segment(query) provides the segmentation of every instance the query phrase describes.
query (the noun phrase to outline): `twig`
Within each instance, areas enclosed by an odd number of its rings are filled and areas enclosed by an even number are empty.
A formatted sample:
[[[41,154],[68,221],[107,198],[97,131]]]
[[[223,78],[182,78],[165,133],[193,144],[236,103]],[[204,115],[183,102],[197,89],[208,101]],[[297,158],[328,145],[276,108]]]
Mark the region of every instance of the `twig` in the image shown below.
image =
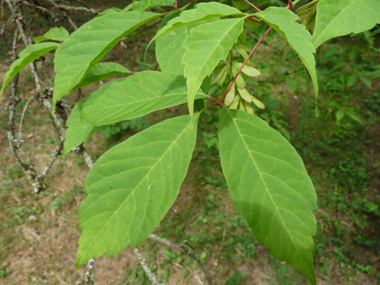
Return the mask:
[[[45,190],[46,188],[44,185],[44,179],[45,179],[53,164],[59,155],[60,155],[63,148],[63,146],[64,140],[62,140],[60,144],[56,147],[56,149],[53,153],[51,158],[48,164],[40,175],[36,176],[35,181],[35,183],[33,183],[34,191],[35,194],[37,194]]]
[[[28,179],[33,179],[37,174],[34,168],[31,167],[31,164],[26,164],[22,162],[18,155],[15,144],[16,139],[15,138],[15,114],[17,101],[16,99],[16,95],[18,80],[18,75],[14,76],[11,81],[11,86],[10,103],[8,108],[9,112],[8,131],[7,135],[10,148],[13,155],[18,163],[22,169],[27,175]],[[17,57],[17,42],[18,32],[19,31],[15,30],[13,42],[12,47],[12,61],[15,61]]]
[[[78,147],[73,149],[72,151],[82,154],[82,155],[84,158],[86,163],[90,169],[92,169],[94,164],[91,157],[87,152],[83,144]]]
[[[77,26],[71,18],[70,16],[67,16],[67,18],[69,22],[75,31],[76,30],[79,28]]]
[[[59,19],[54,15],[55,14],[51,12],[46,8],[42,6],[37,5],[32,3],[30,3],[27,1],[22,1],[23,4],[29,6],[36,8],[38,10],[51,16],[54,21],[55,22],[59,22]]]
[[[87,264],[87,270],[85,274],[85,280],[84,280],[86,285],[89,284],[93,284],[93,283],[91,279],[92,272],[94,265],[94,260],[93,258],[89,260]]]
[[[139,260],[140,264],[147,275],[152,284],[153,285],[164,285],[160,283],[159,283],[154,274],[150,269],[148,265],[147,264],[145,257],[141,254],[137,248],[136,249],[135,247],[134,252],[137,256]]]
[[[152,234],[147,238],[157,241],[166,245],[176,250],[186,254],[187,255],[195,261],[203,271],[204,272],[208,282],[211,285],[213,284],[213,281],[210,275],[204,265],[196,256],[189,252],[189,250],[185,247],[181,245],[176,244],[171,242],[166,239],[156,236],[158,235]]]
[[[259,12],[260,12],[262,11],[253,4],[247,0],[243,0],[252,7]]]
[[[231,82],[229,86],[222,97],[219,101],[219,103],[223,102],[224,99],[232,87],[237,78],[241,71],[244,67],[253,53],[254,52],[265,37],[270,31],[272,28],[271,26],[264,34],[257,43],[251,51],[240,68],[235,76]],[[216,105],[215,103],[211,105]]]
[[[49,2],[55,7],[66,11],[82,11],[90,13],[96,15],[99,13],[94,10],[95,9],[83,7],[79,7],[64,5],[55,3],[55,1],[51,0],[46,0]]]
[[[28,100],[24,106],[21,116],[20,121],[18,133],[17,132],[18,137],[17,144],[16,143],[17,148],[20,148],[23,141],[22,138],[22,130],[25,114],[27,110],[27,109],[31,103],[35,98],[35,94],[33,94],[31,98]]]
[[[76,285],[93,285],[94,283],[91,279],[92,272],[94,267],[94,260],[92,257],[87,263],[87,270],[84,276],[83,281],[80,280],[76,282]]]

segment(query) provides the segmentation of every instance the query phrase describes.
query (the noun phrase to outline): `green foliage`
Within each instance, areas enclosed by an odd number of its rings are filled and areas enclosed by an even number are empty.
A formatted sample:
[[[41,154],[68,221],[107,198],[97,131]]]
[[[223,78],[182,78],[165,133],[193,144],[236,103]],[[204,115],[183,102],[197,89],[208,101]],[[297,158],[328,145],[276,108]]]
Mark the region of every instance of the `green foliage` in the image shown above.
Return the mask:
[[[313,82],[315,90],[315,96],[318,97],[318,86],[317,75],[315,65],[315,61],[314,57],[315,49],[310,41],[311,36],[304,26],[295,22],[299,18],[287,8],[282,8],[270,7],[265,10],[255,15],[268,23],[286,39],[290,45],[297,53],[309,72]]]
[[[53,96],[53,108],[58,99],[68,94],[96,64],[99,60],[103,58],[121,39],[140,26],[160,16],[159,14],[148,12],[142,14],[138,11],[129,11],[131,12],[112,13],[99,17],[95,18],[91,21],[86,23],[73,33],[60,47],[56,52],[55,59],[55,70],[57,74],[54,81],[55,88]]]
[[[316,197],[313,185],[299,156],[290,144],[279,134],[258,118],[238,110],[229,110],[222,108],[219,129],[221,163],[229,188],[230,194],[235,206],[248,223],[255,237],[260,243],[264,243],[271,253],[281,260],[286,260],[293,266],[301,272],[314,284],[316,283],[313,267],[312,254],[314,246],[311,236],[316,234],[316,222],[312,211],[316,209]]]
[[[91,96],[83,99],[75,105],[66,123],[67,129],[65,133],[64,153],[67,153],[74,148],[78,146],[89,138],[90,135],[95,131],[96,131],[95,127],[92,123],[88,122],[81,118],[81,113],[83,109],[86,105],[90,106],[92,101],[96,98],[97,94]]]
[[[152,42],[158,37],[166,33],[174,30],[178,28],[196,23],[201,22],[208,19],[217,18],[224,16],[239,15],[243,15],[243,13],[236,9],[232,7],[222,4],[215,2],[210,2],[208,3],[201,3],[197,4],[196,8],[188,10],[183,12],[177,17],[171,20],[161,29],[160,29],[156,35],[151,41]]]
[[[128,69],[121,65],[116,63],[110,62],[106,62],[104,63],[100,63],[97,65],[86,74],[78,85],[74,87],[72,91],[83,87],[90,84],[95,83],[108,78],[115,75],[125,74],[130,72]]]
[[[91,95],[96,97],[91,104],[83,109],[81,117],[90,122],[96,126],[110,124],[124,120],[128,120],[146,115],[151,112],[175,106],[186,102],[186,98],[187,90],[185,81],[182,75],[175,76],[171,73],[148,71],[143,71],[126,78],[118,79],[105,84]],[[197,93],[198,97],[204,96],[200,89]]]
[[[378,23],[380,23],[380,2],[377,0],[320,0],[317,7],[316,25],[314,33],[311,39],[311,41],[316,48],[329,39],[346,35],[352,33],[360,33],[371,29]]]
[[[159,30],[150,42],[156,41],[157,67],[109,82],[78,103],[72,111],[68,120],[64,148],[65,153],[87,140],[92,133],[102,129],[106,137],[116,134],[129,127],[145,128],[144,124],[136,119],[153,112],[188,102],[189,115],[169,119],[151,126],[112,148],[99,158],[86,178],[84,190],[88,195],[79,209],[80,226],[83,230],[79,243],[76,268],[91,258],[96,258],[103,254],[116,255],[129,245],[135,247],[141,244],[158,225],[174,202],[190,163],[196,140],[198,117],[204,119],[212,106],[221,106],[217,138],[214,130],[203,131],[200,151],[216,153],[220,149],[221,164],[234,205],[244,219],[234,215],[232,224],[237,228],[247,223],[257,241],[264,244],[274,256],[287,262],[306,276],[312,284],[316,284],[312,254],[314,243],[312,238],[316,233],[316,220],[312,212],[316,209],[316,194],[311,180],[299,155],[286,139],[253,113],[256,112],[285,136],[291,140],[284,114],[271,106],[271,97],[265,98],[273,86],[257,79],[261,74],[268,75],[267,69],[250,67],[254,62],[249,57],[265,37],[253,48],[247,38],[247,30],[257,29],[248,18],[260,18],[276,30],[296,52],[310,74],[317,97],[318,87],[314,55],[316,47],[330,38],[368,30],[379,22],[379,3],[374,0],[359,1],[355,0],[315,1],[300,8],[301,19],[287,8],[270,7],[259,13],[247,14],[238,9],[249,11],[244,2],[232,1],[235,7],[215,2],[193,4],[162,15],[144,11],[153,7],[172,6],[174,2],[163,0],[143,0],[134,2],[123,10],[110,8],[85,24],[69,36],[62,30],[51,30],[40,39],[64,40],[62,44],[45,43],[29,46],[22,52],[5,77],[2,90],[17,72],[44,53],[58,47],[55,57],[56,76],[53,103],[73,90],[118,74],[128,73],[127,68],[115,63],[98,63],[120,40],[151,20],[163,17]],[[324,82],[320,89],[332,98],[339,93],[339,100],[324,99],[321,104],[312,102],[308,108],[315,110],[316,115],[332,113],[337,122],[336,132],[346,135],[352,133],[353,123],[344,121],[348,116],[357,124],[361,121],[354,107],[346,104],[351,95],[348,90],[353,87],[358,78],[370,88],[373,68],[341,73],[338,58],[334,58],[334,66],[321,71]],[[330,168],[329,176],[338,184],[352,190],[366,188],[367,177],[361,161],[348,158]],[[223,225],[224,216],[217,211],[218,202],[212,194],[206,196],[207,204],[195,222],[190,218],[194,225],[207,224],[211,217],[214,225]],[[300,75],[292,75],[290,68],[285,75],[273,76],[274,80],[287,82],[293,92],[308,86],[306,70],[297,69]],[[233,236],[230,246],[242,249],[244,257],[252,256],[256,247],[247,235]],[[353,208],[360,209],[371,215],[380,215],[378,203],[363,200],[353,204]],[[319,147],[328,154],[331,150],[326,142],[317,141],[299,151],[312,153],[311,147]],[[226,184],[222,178],[199,176],[199,180],[219,187]],[[339,244],[346,231],[337,221],[332,221]],[[374,93],[367,97],[366,103],[373,105],[372,112],[377,112],[378,95]],[[246,278],[237,271],[227,282],[236,285]],[[351,264],[360,271],[370,273],[372,268],[359,263]],[[334,253],[340,261],[349,264],[342,250],[338,248]],[[347,52],[332,49],[320,58],[331,57]],[[343,198],[334,191],[325,193],[339,203]],[[354,47],[346,53],[353,60],[357,57],[358,51]],[[57,199],[51,207],[58,209],[62,206],[62,199]],[[201,262],[206,263],[208,256],[204,250],[200,254]],[[175,252],[166,251],[167,260],[176,258]],[[362,244],[372,244],[360,236],[355,240]],[[286,273],[287,268],[279,266],[279,275]],[[161,280],[167,280],[170,271],[165,271]],[[255,97],[251,94],[251,86],[257,87]],[[217,119],[216,111],[209,122],[214,123]],[[347,212],[347,206],[337,206],[343,212]],[[148,69],[154,65],[139,62]],[[201,244],[205,240],[195,239],[195,243]],[[317,254],[321,248],[321,241],[317,246]],[[275,5],[279,1],[265,1]],[[295,141],[303,141],[299,134]],[[287,51],[281,51],[285,60]],[[182,227],[179,232],[186,236]],[[194,104],[198,111],[194,114]]]
[[[206,76],[210,75],[220,60],[222,60],[226,58],[229,51],[241,33],[243,28],[244,18],[236,18],[232,19],[226,19],[204,24],[192,29],[190,35],[185,41],[185,45],[186,51],[183,56],[183,62],[185,66],[184,74],[187,79],[188,93],[188,102],[189,112],[191,116],[193,115],[194,101],[196,92],[200,87]]]
[[[49,43],[44,43],[32,45],[27,46],[19,55],[19,57],[10,67],[9,71],[6,72],[0,93],[0,98],[2,93],[7,85],[15,75],[19,73],[22,69],[35,60],[46,53],[55,49],[60,45],[57,43],[47,42]]]
[[[171,206],[178,194],[180,186],[186,174],[195,145],[198,116],[191,119],[189,115],[166,120],[141,132],[112,148],[97,161],[87,177],[84,191],[89,194],[81,206],[79,212],[80,225],[83,230],[79,243],[78,255],[75,267],[77,268],[90,258],[99,256],[106,252],[110,255],[114,255],[122,251],[129,244],[136,246],[146,239],[159,223]]]
[[[139,118],[137,118],[127,121],[123,121],[117,124],[115,124],[108,126],[102,130],[102,133],[105,138],[108,139],[122,132],[122,131],[130,128],[131,129],[143,130],[149,127],[150,125],[148,121],[143,117]]]
[[[0,269],[1,267],[0,272],[0,278],[3,277],[4,277],[10,274],[11,273],[13,272],[11,270],[6,267],[8,267],[8,263],[6,262],[5,262],[1,265]]]
[[[66,40],[69,36],[69,35],[68,31],[64,28],[62,27],[58,28],[56,27],[51,29],[42,36],[39,36],[34,39],[35,43],[37,44],[43,41],[49,40],[58,41],[62,41]]]

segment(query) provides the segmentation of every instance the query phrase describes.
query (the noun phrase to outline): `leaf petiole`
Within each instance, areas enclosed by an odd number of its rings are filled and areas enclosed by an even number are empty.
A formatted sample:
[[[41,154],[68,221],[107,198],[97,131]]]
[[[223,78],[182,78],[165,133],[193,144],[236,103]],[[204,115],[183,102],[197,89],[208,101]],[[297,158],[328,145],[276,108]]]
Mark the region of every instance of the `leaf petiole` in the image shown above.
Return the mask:
[[[271,26],[264,34],[257,43],[251,51],[240,68],[227,89],[224,94],[218,102],[219,103],[221,104],[228,93],[232,87],[238,76],[242,70],[253,53],[257,48],[261,42],[262,42],[265,37],[270,31],[272,28]],[[215,102],[214,105],[216,105]]]

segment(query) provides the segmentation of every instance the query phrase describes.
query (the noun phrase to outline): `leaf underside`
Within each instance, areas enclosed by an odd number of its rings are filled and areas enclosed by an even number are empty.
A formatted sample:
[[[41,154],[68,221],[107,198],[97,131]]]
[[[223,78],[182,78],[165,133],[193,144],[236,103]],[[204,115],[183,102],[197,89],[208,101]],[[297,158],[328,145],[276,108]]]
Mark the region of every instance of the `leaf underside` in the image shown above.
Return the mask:
[[[143,116],[149,113],[181,104],[187,102],[187,89],[185,80],[183,76],[170,73],[153,71],[143,71],[128,77],[114,80],[104,85],[99,89],[93,93],[97,98],[93,100],[91,105],[83,109],[81,117],[96,126],[110,124]],[[196,94],[200,98],[205,96],[199,89]]]
[[[16,74],[20,72],[23,68],[41,56],[55,49],[61,44],[58,43],[48,42],[44,43],[32,45],[28,45],[24,50],[20,52],[19,57],[10,67],[8,71],[4,76],[4,80],[0,92],[0,98],[2,93],[7,85]]]
[[[39,36],[34,39],[34,40],[36,44],[46,40],[60,41],[64,41],[65,40],[69,37],[69,33],[68,32],[65,28],[61,27],[59,28],[55,27],[53,28],[52,28],[42,36]]]
[[[156,43],[156,58],[161,70],[174,73],[184,75],[184,64],[182,60],[186,49],[184,44],[186,39],[190,34],[191,29],[205,23],[220,20],[217,18],[205,20],[178,28],[171,32],[170,33],[166,33],[157,38]],[[180,13],[180,11],[176,10],[166,16],[172,18]],[[165,26],[167,21],[161,25]]]
[[[291,47],[296,51],[304,65],[305,65],[312,79],[315,91],[315,96],[318,97],[318,84],[315,59],[314,57],[315,49],[310,40],[311,39],[311,35],[302,24],[296,22],[300,18],[287,8],[273,7],[269,7],[263,11],[254,15],[262,19],[270,25],[285,38]]]
[[[175,18],[171,20],[161,29],[157,33],[150,43],[152,43],[158,37],[166,33],[174,30],[178,28],[199,22],[203,21],[207,19],[217,18],[225,16],[238,15],[245,15],[235,8],[227,5],[215,2],[211,2],[207,3],[198,3],[195,9],[187,10],[181,13],[180,16]]]
[[[360,33],[371,29],[378,23],[380,23],[380,0],[320,0],[317,7],[317,13],[315,29],[311,41],[316,48],[331,38],[338,37],[352,33]]]
[[[255,238],[261,243],[265,243],[268,250],[280,260],[286,260],[295,268],[305,275],[312,283],[316,285],[312,253],[314,246],[312,236],[316,234],[316,220],[312,211],[316,209],[316,196],[314,188],[301,159],[295,150],[285,138],[258,117],[239,110],[230,110],[222,108],[219,127],[221,165],[229,188],[230,194],[236,208],[245,219],[249,225]]]
[[[77,30],[57,49],[55,57],[55,70],[57,74],[54,81],[55,90],[53,96],[53,104],[54,108],[57,100],[66,95],[78,84],[88,71],[92,69],[99,60],[118,43],[121,39],[140,26],[151,20],[162,15],[145,11],[142,15],[141,11],[131,11],[127,12],[111,13],[94,19],[86,23]]]
[[[188,115],[166,120],[151,127],[133,136],[106,152],[96,163],[86,178],[84,190],[88,195],[79,209],[79,223],[83,231],[79,241],[79,246],[75,268],[79,267],[87,260],[98,257],[106,252],[109,256],[117,254],[123,250],[130,244],[135,247],[145,240],[148,236],[157,226],[172,205],[179,192],[180,186],[187,172],[195,145],[198,115],[192,119]]]
[[[72,91],[81,88],[90,84],[95,83],[108,78],[112,76],[117,75],[128,73],[130,72],[129,70],[120,64],[112,62],[103,62],[105,63],[100,63],[90,70],[83,78],[78,85],[74,87]]]
[[[69,151],[78,146],[84,142],[89,138],[91,134],[95,132],[98,129],[94,125],[84,119],[81,118],[81,113],[83,109],[87,106],[91,106],[92,102],[97,98],[97,94],[91,94],[91,96],[83,99],[77,103],[71,112],[69,117],[66,123],[67,128],[65,133],[64,150],[64,154],[68,153]]]
[[[205,77],[211,74],[214,69],[221,60],[224,60],[243,30],[244,18],[234,18],[232,19],[225,19],[203,24],[191,29],[190,36],[186,39],[185,44],[186,51],[183,57],[183,62],[185,65],[184,74],[187,79],[188,91],[188,104],[190,116],[193,114],[194,102],[196,92],[200,87]]]

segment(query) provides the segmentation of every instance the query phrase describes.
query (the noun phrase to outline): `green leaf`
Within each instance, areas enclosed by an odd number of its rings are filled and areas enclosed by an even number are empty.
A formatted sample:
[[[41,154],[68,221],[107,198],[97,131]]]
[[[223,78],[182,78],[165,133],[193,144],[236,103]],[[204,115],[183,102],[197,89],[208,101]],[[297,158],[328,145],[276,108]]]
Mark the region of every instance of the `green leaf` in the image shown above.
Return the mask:
[[[245,65],[242,70],[243,73],[250,77],[256,77],[261,75],[261,72],[255,68],[252,67],[248,65]],[[237,62],[235,62],[234,65],[237,69],[238,71],[241,68],[242,64],[243,63]]]
[[[79,267],[86,261],[92,258],[96,258],[106,252],[110,256],[119,253],[127,247],[129,243],[135,247],[145,240],[148,236],[158,225],[176,199],[182,182],[186,175],[195,145],[198,115],[192,119],[188,115],[166,120],[151,127],[133,136],[106,152],[96,163],[86,178],[84,190],[88,195],[79,209],[79,223],[83,231],[79,241],[79,246],[75,268]]]
[[[347,79],[347,83],[346,84],[347,88],[351,87],[356,83],[357,79],[357,77],[353,75],[349,75]]]
[[[245,14],[236,9],[230,6],[223,4],[215,2],[211,2],[207,3],[203,3],[197,4],[196,9],[187,10],[181,13],[180,16],[173,19],[168,22],[167,25],[160,29],[150,43],[151,43],[157,38],[165,33],[169,32],[181,27],[206,20],[207,19],[218,18],[224,16],[239,15],[243,15]]]
[[[344,115],[345,115],[345,111],[343,109],[339,109],[341,110],[337,110],[335,113],[335,115],[337,122],[338,122],[343,119]]]
[[[134,3],[132,3],[125,8],[124,7],[124,11],[134,10],[137,11],[143,11],[154,8],[168,6],[173,7],[174,5],[174,0],[142,0],[140,1],[134,1]]]
[[[81,100],[79,103],[77,103],[71,112],[69,117],[66,123],[67,129],[65,133],[64,154],[68,153],[69,151],[78,146],[82,143],[85,142],[94,131],[94,125],[90,123],[85,120],[80,118],[81,112],[84,107],[90,105],[93,100],[95,96],[91,96]]]
[[[60,44],[51,42],[46,42],[48,43],[44,43],[32,45],[28,45],[24,50],[20,52],[19,57],[15,62],[13,62],[8,71],[4,76],[4,80],[0,92],[0,98],[2,93],[7,85],[15,75],[23,69],[27,65],[48,52],[53,50],[57,48]]]
[[[97,126],[101,125],[110,124],[143,116],[151,112],[185,103],[187,100],[187,89],[185,80],[183,76],[168,73],[153,71],[143,71],[128,77],[114,80],[104,85],[99,89],[93,93],[97,98],[93,101],[91,105],[83,109],[81,117]],[[198,98],[206,97],[200,90],[197,93]]]
[[[361,122],[360,118],[357,114],[354,108],[351,105],[351,109],[350,107],[348,108],[347,108],[346,112],[349,116],[350,117],[354,120],[360,123]]]
[[[296,14],[300,17],[301,21],[302,24],[309,30],[313,31],[315,26],[315,21],[317,9],[317,5],[320,0],[313,0],[313,1],[306,4],[297,9]]]
[[[67,128],[65,134],[64,150],[64,154],[68,153],[69,151],[78,146],[89,139],[90,135],[95,132],[102,129],[104,126],[95,126],[81,117],[81,113],[84,108],[91,106],[93,102],[97,97],[102,94],[98,92],[94,92],[88,97],[84,98],[79,102],[75,106],[71,112],[69,117],[66,123]]]
[[[368,78],[363,76],[360,76],[360,78],[365,85],[369,88],[371,89],[372,88],[371,83],[371,79]]]
[[[261,243],[265,243],[270,253],[281,260],[285,260],[302,273],[314,284],[316,284],[312,252],[315,246],[311,236],[316,235],[316,220],[312,211],[316,209],[317,198],[314,188],[303,163],[296,151],[283,136],[258,117],[241,111],[222,108],[219,127],[221,165],[226,178],[232,200],[236,208],[248,223],[256,239]]]
[[[183,75],[184,65],[182,62],[183,55],[185,52],[184,42],[189,34],[189,30],[187,26],[178,29],[172,33],[167,33],[157,38],[156,45],[156,55],[157,61],[162,71],[168,71],[179,74]],[[159,29],[165,26],[169,20],[179,15],[181,11],[179,10],[174,10],[164,17],[162,21]]]
[[[186,51],[183,57],[183,61],[185,65],[184,75],[187,79],[188,91],[188,102],[189,112],[192,117],[193,111],[195,95],[202,83],[205,77],[211,74],[214,69],[221,60],[224,60],[239,36],[243,30],[244,18],[234,18],[232,19],[226,19],[204,24],[190,30],[191,35],[186,39],[185,43]]]
[[[57,74],[54,81],[55,90],[53,96],[53,104],[54,108],[57,100],[66,95],[80,82],[87,72],[93,68],[100,59],[118,43],[121,39],[140,26],[151,20],[162,15],[149,12],[142,14],[138,11],[127,12],[111,13],[94,19],[86,23],[77,30],[66,40],[62,44],[56,51],[55,60],[55,70]]]
[[[294,22],[300,18],[287,8],[269,7],[263,11],[254,15],[262,19],[270,25],[286,39],[291,47],[295,50],[306,67],[313,81],[316,98],[318,95],[318,85],[314,54],[315,53],[315,49],[312,43],[310,42],[311,36],[302,24]]]
[[[94,17],[97,18],[95,17],[100,17],[106,15],[106,14],[115,13],[122,12],[122,10],[118,8],[114,7],[110,7],[112,8],[106,9]]]
[[[41,42],[42,41],[49,40],[58,41],[62,41],[66,40],[69,36],[69,34],[67,30],[65,28],[61,27],[60,28],[54,27],[56,28],[52,28],[42,36],[39,36],[34,39],[35,43],[37,44]]]
[[[182,75],[184,74],[184,64],[182,61],[183,56],[186,50],[184,44],[185,40],[189,35],[191,29],[202,24],[216,19],[209,19],[189,25],[181,27],[169,33],[166,33],[157,38],[156,43],[156,55],[157,61],[162,71],[166,71],[171,72]],[[171,12],[166,16],[164,18],[160,26],[160,30],[166,25],[168,21],[174,18],[180,14],[181,10],[176,10]]]
[[[380,23],[380,1],[376,0],[320,0],[317,7],[317,12],[316,23],[314,33],[311,39],[312,42],[316,48],[331,38],[338,37],[352,33],[360,33],[371,29],[378,23]]]
[[[73,88],[72,91],[93,83],[95,83],[108,78],[112,76],[121,74],[130,73],[128,69],[121,65],[117,63],[111,62],[106,62],[104,63],[100,63],[97,65],[86,74],[78,85]]]

